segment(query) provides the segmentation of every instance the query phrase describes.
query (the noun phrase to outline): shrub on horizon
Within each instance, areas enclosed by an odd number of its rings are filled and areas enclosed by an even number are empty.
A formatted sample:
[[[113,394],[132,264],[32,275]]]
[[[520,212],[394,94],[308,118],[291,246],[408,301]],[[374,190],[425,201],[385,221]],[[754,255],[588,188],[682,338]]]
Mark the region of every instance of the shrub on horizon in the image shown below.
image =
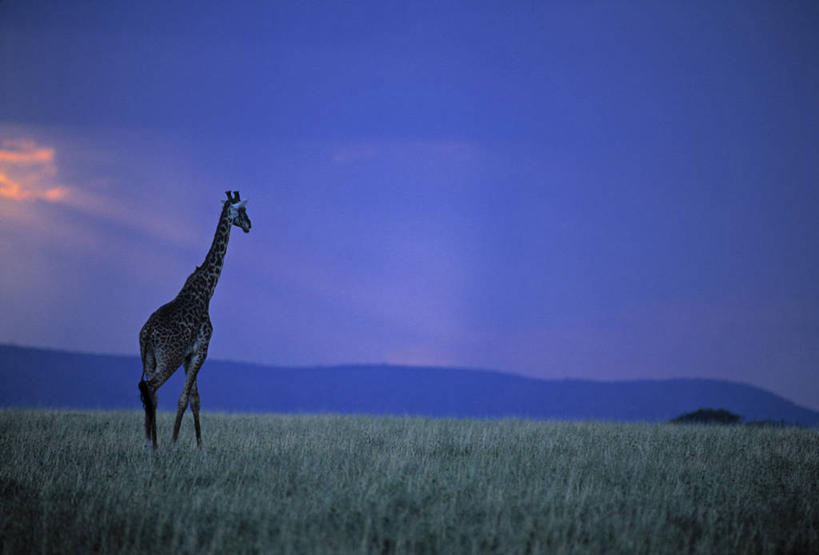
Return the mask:
[[[671,423],[680,423],[684,424],[688,423],[703,424],[739,424],[743,418],[739,415],[730,412],[724,409],[718,409],[704,408],[696,411],[684,414],[670,420]]]

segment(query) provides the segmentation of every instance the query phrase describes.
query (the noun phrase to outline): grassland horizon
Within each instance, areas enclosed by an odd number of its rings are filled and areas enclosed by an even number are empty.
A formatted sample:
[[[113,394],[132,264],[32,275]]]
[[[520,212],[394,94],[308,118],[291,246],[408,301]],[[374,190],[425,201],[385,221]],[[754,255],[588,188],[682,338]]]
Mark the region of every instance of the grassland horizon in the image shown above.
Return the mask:
[[[464,420],[362,416],[202,414],[204,450],[193,449],[192,424],[186,416],[177,450],[169,447],[173,414],[159,413],[160,450],[155,453],[143,449],[142,413],[0,409],[0,550],[4,553],[32,552],[211,553],[236,552],[329,553],[737,553],[819,553],[819,434],[815,429],[517,420]]]

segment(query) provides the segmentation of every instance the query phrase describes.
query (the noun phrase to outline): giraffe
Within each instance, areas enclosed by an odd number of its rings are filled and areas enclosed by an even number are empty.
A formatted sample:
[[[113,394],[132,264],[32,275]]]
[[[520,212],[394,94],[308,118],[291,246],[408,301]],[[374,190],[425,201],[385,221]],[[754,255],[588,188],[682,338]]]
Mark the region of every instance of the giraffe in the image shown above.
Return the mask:
[[[206,358],[213,329],[209,315],[209,305],[222,269],[232,226],[240,227],[246,234],[250,231],[251,222],[246,212],[246,200],[240,200],[238,191],[227,191],[212,244],[202,265],[197,267],[189,277],[175,299],[157,309],[149,318],[140,331],[139,337],[143,371],[139,389],[145,412],[145,446],[157,449],[156,411],[157,405],[157,391],[180,366],[184,366],[186,376],[183,390],[178,401],[176,418],[171,441],[176,444],[182,419],[189,402],[193,415],[197,448],[201,448],[201,434],[199,417],[200,399],[196,379],[199,371]]]

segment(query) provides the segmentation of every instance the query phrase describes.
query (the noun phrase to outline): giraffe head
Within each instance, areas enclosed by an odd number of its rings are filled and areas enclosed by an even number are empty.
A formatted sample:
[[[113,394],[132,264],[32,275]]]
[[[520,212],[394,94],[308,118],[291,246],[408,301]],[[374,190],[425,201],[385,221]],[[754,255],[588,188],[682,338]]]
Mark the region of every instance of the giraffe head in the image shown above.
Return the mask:
[[[241,228],[246,233],[250,232],[251,222],[247,214],[246,209],[247,200],[240,200],[239,193],[238,191],[233,191],[233,197],[230,191],[226,191],[227,199],[225,202],[225,209],[228,210],[228,216],[231,224]]]

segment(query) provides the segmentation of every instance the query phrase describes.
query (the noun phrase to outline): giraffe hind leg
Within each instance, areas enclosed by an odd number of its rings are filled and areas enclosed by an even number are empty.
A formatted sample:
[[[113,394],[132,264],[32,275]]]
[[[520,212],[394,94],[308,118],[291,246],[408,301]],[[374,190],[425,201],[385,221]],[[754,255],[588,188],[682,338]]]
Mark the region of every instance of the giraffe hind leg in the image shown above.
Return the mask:
[[[200,410],[200,398],[196,381],[194,381],[191,388],[190,397],[190,405],[193,415],[196,439],[197,448],[201,448],[201,432],[199,416]]]
[[[158,446],[157,439],[157,425],[156,421],[157,401],[157,397],[155,392],[152,397],[151,416],[151,438],[152,446],[153,450],[157,450]]]
[[[150,443],[153,450],[157,450],[156,425],[156,418],[157,398],[156,391],[152,389],[148,383],[143,380],[139,382],[140,396],[143,403],[145,414],[145,443],[146,449]]]
[[[140,399],[143,405],[145,416],[144,426],[145,428],[145,443],[146,449],[151,440],[152,421],[151,398],[147,382],[141,380],[138,385],[140,393]]]
[[[153,449],[157,450],[156,431],[156,413],[157,397],[156,392],[159,386],[155,381],[157,361],[153,349],[149,344],[148,337],[147,328],[144,326],[140,333],[140,349],[143,366],[143,371],[142,378],[138,385],[140,393],[140,397],[145,413],[145,444],[146,450],[151,443]],[[147,376],[150,381],[146,381]]]

